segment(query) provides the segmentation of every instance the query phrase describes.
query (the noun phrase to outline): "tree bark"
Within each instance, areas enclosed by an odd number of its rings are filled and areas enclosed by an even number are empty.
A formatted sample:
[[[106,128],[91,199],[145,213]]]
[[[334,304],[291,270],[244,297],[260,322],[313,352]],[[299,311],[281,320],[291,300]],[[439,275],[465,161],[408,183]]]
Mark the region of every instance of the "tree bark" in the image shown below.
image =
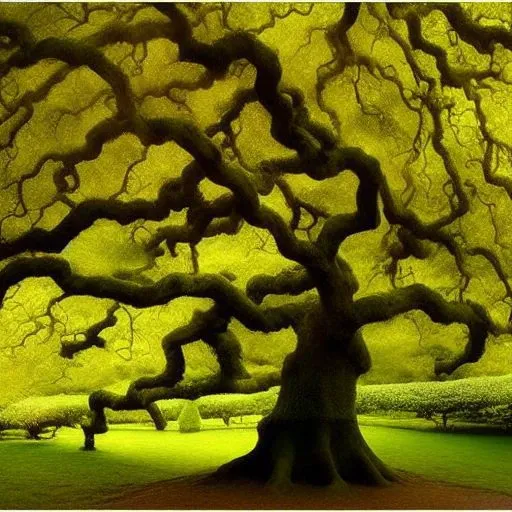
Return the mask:
[[[95,449],[95,434],[92,428],[88,426],[82,426],[82,428],[84,435],[84,445],[81,450],[88,451],[94,451]]]
[[[259,439],[255,447],[250,453],[223,466],[216,473],[217,478],[248,478],[270,483],[280,487],[293,483],[345,487],[347,482],[374,485],[385,485],[396,479],[394,475],[378,458],[369,447],[360,432],[355,411],[356,383],[359,375],[369,368],[369,357],[362,339],[356,335],[347,343],[332,343],[333,339],[339,341],[339,334],[318,330],[318,317],[303,333],[299,333],[298,349],[287,357],[283,366],[281,390],[275,407],[271,414],[263,419],[258,426]]]
[[[147,407],[147,410],[155,426],[156,430],[160,431],[165,430],[167,425],[167,421],[164,416],[158,405],[154,402]]]

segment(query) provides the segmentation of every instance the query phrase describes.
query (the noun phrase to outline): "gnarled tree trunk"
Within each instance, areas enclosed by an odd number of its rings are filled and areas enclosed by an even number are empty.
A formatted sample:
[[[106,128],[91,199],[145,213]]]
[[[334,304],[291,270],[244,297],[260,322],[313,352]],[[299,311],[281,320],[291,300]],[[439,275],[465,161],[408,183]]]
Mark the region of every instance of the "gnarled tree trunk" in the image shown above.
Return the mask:
[[[300,330],[297,350],[287,357],[283,366],[281,390],[275,408],[258,426],[259,439],[254,449],[248,454],[221,467],[216,474],[220,477],[257,479],[281,486],[294,482],[318,485],[330,485],[343,486],[347,482],[374,485],[384,485],[396,479],[392,472],[382,463],[369,447],[360,432],[355,411],[356,383],[359,375],[367,371],[370,365],[369,355],[361,337],[347,332],[331,332],[329,322],[325,322],[325,314],[311,313],[305,323],[306,327]],[[351,339],[342,339],[349,334]]]

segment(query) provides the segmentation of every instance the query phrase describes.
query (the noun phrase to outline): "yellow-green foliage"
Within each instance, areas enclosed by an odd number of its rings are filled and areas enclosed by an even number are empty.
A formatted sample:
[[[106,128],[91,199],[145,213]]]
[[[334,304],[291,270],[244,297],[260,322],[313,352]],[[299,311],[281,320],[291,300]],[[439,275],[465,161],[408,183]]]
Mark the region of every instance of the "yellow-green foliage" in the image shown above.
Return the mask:
[[[188,402],[187,400],[183,399],[172,399],[170,400],[164,400],[157,402],[157,404],[161,410],[166,420],[171,421],[176,421],[179,417],[180,413]]]
[[[512,404],[512,374],[506,376],[463,379],[454,381],[360,386],[357,393],[357,409],[359,413],[392,412],[415,412],[424,415],[470,410],[480,410],[488,407]],[[247,415],[265,415],[271,412],[277,399],[279,387],[273,387],[269,391],[247,395],[213,395],[200,398],[196,402],[202,418],[228,418]]]
[[[17,429],[32,431],[37,433],[48,427],[78,427],[89,411],[87,395],[62,395],[31,397],[12,404],[0,411],[0,430]],[[113,424],[132,423],[147,423],[153,421],[146,410],[122,411],[113,411],[107,408],[106,413],[108,422]],[[174,421],[178,419],[180,413],[187,402],[186,400],[177,399],[162,401],[158,403],[165,418],[169,421]]]
[[[152,422],[150,415],[146,410],[114,411],[107,409],[106,414],[108,422],[114,424],[122,424],[145,423]],[[163,401],[158,403],[159,406],[165,419],[169,421],[176,421],[186,401],[184,400],[172,400],[170,401]]]
[[[373,364],[369,372],[361,378],[364,384],[396,383],[431,380],[435,380],[434,363],[437,358],[449,359],[464,349],[466,338],[462,326],[458,324],[452,324],[447,326],[433,323],[427,315],[418,311],[414,311],[396,317],[386,322],[364,326],[363,334],[371,355]]]
[[[438,245],[424,261],[411,257],[397,261],[392,284],[390,234],[393,230],[384,217],[376,230],[355,234],[343,242],[342,252],[360,282],[359,296],[420,282],[454,300],[472,300],[486,306],[494,320],[505,325],[511,312],[505,287],[492,263],[497,260],[505,276],[512,274],[509,185],[495,186],[496,180],[509,180],[512,108],[512,53],[501,43],[481,52],[450,28],[449,19],[436,9],[421,18],[421,35],[435,52],[412,51],[405,22],[390,15],[384,4],[365,3],[346,36],[350,60],[338,59],[339,41],[329,35],[345,11],[336,3],[240,3],[223,7],[200,4],[179,7],[190,20],[195,40],[208,44],[236,31],[248,30],[277,55],[282,72],[280,91],[288,95],[292,89],[308,109],[308,115],[344,146],[357,146],[378,160],[397,207],[427,223],[442,220],[461,201],[453,196],[453,185],[459,181],[465,199],[463,216],[445,227],[462,253],[464,277],[451,252]],[[193,156],[171,141],[146,148],[135,133],[123,133],[101,143],[98,154],[74,165],[80,186],[65,193],[66,201],[60,200],[53,176],[105,121],[120,115],[110,81],[86,65],[70,66],[52,57],[27,66],[8,66],[0,79],[0,212],[2,240],[15,240],[35,227],[51,230],[66,217],[71,203],[116,197],[120,201],[155,200],[164,181],[180,176]],[[93,349],[64,362],[57,356],[61,341],[77,340],[108,306],[92,298],[67,298],[52,310],[54,330],[44,308],[59,292],[49,279],[29,279],[21,283],[17,298],[5,301],[0,311],[0,364],[3,376],[0,404],[10,403],[29,393],[85,392],[125,379],[156,373],[163,363],[160,347],[162,336],[187,322],[193,307],[208,308],[209,301],[189,298],[173,301],[170,305],[137,312],[128,307],[119,312],[116,326],[105,330],[106,350]],[[104,41],[97,51],[121,71],[142,119],[165,117],[189,121],[203,130],[219,121],[230,109],[236,96],[253,88],[257,69],[241,58],[213,80],[205,65],[180,60],[179,46],[168,38],[151,36],[140,43]],[[162,15],[147,3],[97,6],[3,2],[2,21],[25,27],[36,44],[50,37],[90,44],[108,28],[126,26],[136,29],[162,21]],[[110,220],[100,219],[70,242],[61,254],[79,274],[114,276],[146,268],[150,262],[143,245],[161,228],[186,223],[186,208],[160,223],[140,220],[124,227]],[[433,328],[430,320],[406,327],[403,319],[377,331],[369,347],[376,364],[366,383],[432,379],[432,362],[442,350],[458,351],[466,336],[460,327]],[[195,244],[201,272],[232,271],[241,290],[255,273],[275,273],[288,264],[266,231],[245,224],[236,235],[206,238]],[[273,137],[271,116],[260,102],[249,101],[229,125],[229,130],[212,138],[224,162],[238,161],[252,173],[267,159],[296,155]],[[357,180],[350,171],[322,181],[302,175],[285,174],[282,178],[297,197],[328,215],[354,211]],[[247,336],[243,349],[250,363],[279,367],[285,354],[294,347],[295,337],[291,333]],[[483,5],[462,4],[462,14],[481,28],[506,26],[511,21],[507,4]],[[173,272],[192,272],[190,245],[179,242],[174,258],[167,253],[143,277],[157,280]],[[206,350],[187,347],[187,376],[196,377],[217,370],[216,362]],[[259,200],[290,222],[293,209],[276,187]],[[200,190],[211,201],[228,190],[203,179]],[[303,209],[297,237],[307,237],[303,230],[315,220]],[[444,62],[462,84],[447,84],[439,63]],[[6,36],[5,60],[17,41]],[[474,251],[478,246],[494,254],[489,260]],[[320,220],[310,233],[314,239],[324,222]],[[45,83],[52,85],[44,95],[40,93]]]
[[[504,428],[508,430],[512,429],[512,404],[510,405],[506,405],[487,407],[487,408],[475,411],[472,410],[459,413],[453,415],[455,419],[470,422],[484,424],[488,424]]]
[[[383,411],[404,411],[415,412],[425,415],[437,413],[445,413],[470,409],[477,410],[496,405],[511,404],[512,400],[512,375],[490,378],[486,377],[465,379],[441,382],[422,382],[402,384],[374,385],[358,388],[357,409],[359,413],[369,413]]]
[[[361,414],[388,412],[414,412],[427,417],[436,414],[455,413],[464,419],[507,425],[511,423],[510,408],[512,401],[512,374],[505,376],[462,379],[453,381],[359,386],[357,394],[357,411]],[[165,400],[157,402],[165,418],[170,421],[178,420],[180,432],[195,432],[201,430],[201,419],[222,418],[227,424],[229,418],[252,415],[265,415],[271,412],[276,402],[280,387],[273,387],[267,391],[253,394],[226,394],[205,396],[193,401],[181,399]],[[0,430],[21,429],[39,432],[45,427],[77,426],[88,412],[87,395],[57,395],[44,397],[32,397],[10,405],[0,412]],[[108,421],[112,423],[146,423],[151,421],[147,411],[107,411]]]
[[[178,418],[179,431],[183,433],[198,432],[201,428],[201,416],[198,409],[196,404],[193,402],[187,402],[183,408]]]
[[[0,412],[0,430],[13,429],[20,429],[30,431],[38,432],[47,427],[59,427],[63,426],[74,427],[79,424],[83,416],[87,414],[88,410],[87,395],[56,395],[45,397],[31,397],[16,403],[12,404]]]
[[[277,399],[279,387],[274,387],[267,391],[248,395],[246,394],[226,394],[206,396],[200,398],[195,401],[202,418],[222,418],[226,420],[232,417],[251,415],[265,415],[271,412]]]

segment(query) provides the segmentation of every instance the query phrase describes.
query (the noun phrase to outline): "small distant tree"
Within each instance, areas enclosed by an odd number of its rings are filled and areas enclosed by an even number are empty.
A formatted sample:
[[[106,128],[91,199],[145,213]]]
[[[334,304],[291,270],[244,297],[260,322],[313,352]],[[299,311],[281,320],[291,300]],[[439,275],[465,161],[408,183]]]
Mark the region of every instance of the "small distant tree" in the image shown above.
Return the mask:
[[[192,399],[205,394],[256,391],[282,384],[276,407],[258,426],[259,440],[253,451],[221,468],[219,474],[283,483],[293,481],[321,484],[352,482],[382,485],[395,477],[370,449],[359,431],[355,411],[356,382],[371,366],[363,328],[418,309],[438,324],[461,324],[468,339],[460,354],[436,362],[435,372],[447,374],[482,357],[488,337],[508,333],[511,294],[509,199],[512,195],[509,125],[512,42],[509,7],[448,5],[215,5],[60,4],[24,6],[2,3],[0,20],[2,137],[0,204],[0,298],[27,278],[50,277],[67,296],[91,296],[142,309],[165,305],[181,297],[207,298],[214,303],[162,338],[165,366],[159,375],[137,378],[124,395],[99,390],[90,395],[91,418],[83,424],[89,445],[107,429],[105,409],[142,409],[159,399],[177,397]],[[270,334],[291,327],[298,340],[281,371],[247,371],[234,320],[251,330]],[[204,341],[217,357],[219,373],[203,379],[184,380],[186,344]],[[130,251],[120,249],[113,238],[97,239],[106,220],[127,228],[133,236]],[[231,250],[216,255],[217,270],[208,273],[209,260],[201,255],[214,237],[237,239]],[[105,345],[98,327],[77,346],[63,346],[65,355]],[[236,273],[249,256],[255,263],[250,278]],[[80,240],[91,248],[82,252],[80,261],[71,257]],[[258,240],[242,257],[240,251],[254,231]],[[100,264],[92,260],[92,247],[106,255]],[[186,248],[190,268],[178,268]],[[281,262],[265,272],[268,261]]]

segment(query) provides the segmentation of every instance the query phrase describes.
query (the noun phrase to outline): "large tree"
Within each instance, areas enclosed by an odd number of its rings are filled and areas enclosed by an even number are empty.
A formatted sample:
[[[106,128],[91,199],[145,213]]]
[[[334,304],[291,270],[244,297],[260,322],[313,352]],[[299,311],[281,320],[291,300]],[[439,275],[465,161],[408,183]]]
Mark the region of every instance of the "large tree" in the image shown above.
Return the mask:
[[[61,291],[48,306],[47,317],[56,303],[78,295],[106,299],[103,318],[93,322],[78,342],[64,344],[60,354],[70,358],[91,347],[105,347],[102,331],[116,324],[120,308],[142,309],[166,305],[182,297],[208,298],[210,304],[161,339],[166,364],[161,373],[136,379],[124,395],[99,390],[90,395],[91,419],[83,425],[89,447],[107,428],[104,410],[147,408],[158,399],[230,392],[251,392],[282,384],[275,410],[258,425],[259,439],[254,451],[220,468],[221,475],[253,478],[280,484],[292,481],[320,484],[385,483],[395,478],[362,439],[355,413],[356,382],[371,366],[363,328],[408,313],[442,325],[457,325],[467,338],[459,354],[436,361],[435,373],[448,374],[483,355],[487,340],[507,333],[511,301],[508,209],[512,188],[508,123],[512,57],[511,14],[509,6],[466,5],[254,4],[70,4],[26,5],[2,4],[0,11],[1,186],[0,191],[0,297],[6,304],[26,279],[51,278]],[[297,343],[279,371],[247,372],[235,323],[266,334],[292,328]],[[220,370],[209,378],[185,379],[184,346],[204,341],[216,356]],[[229,236],[236,242],[212,266],[206,256],[209,240]],[[246,268],[237,249],[251,236],[258,237],[256,267]],[[108,221],[126,229],[131,237],[130,251],[112,236],[100,236]],[[179,268],[186,246],[189,269]],[[279,264],[265,270],[271,252]],[[73,255],[77,246],[82,247],[80,262]],[[106,254],[99,264],[92,253]]]

